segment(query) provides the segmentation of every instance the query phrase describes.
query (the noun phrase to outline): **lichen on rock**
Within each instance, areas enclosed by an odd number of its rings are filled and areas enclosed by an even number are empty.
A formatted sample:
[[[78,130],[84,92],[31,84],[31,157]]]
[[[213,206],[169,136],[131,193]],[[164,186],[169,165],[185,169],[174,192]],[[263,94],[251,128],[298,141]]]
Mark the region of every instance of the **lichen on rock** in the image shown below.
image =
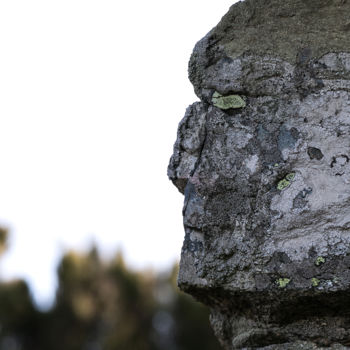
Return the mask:
[[[286,188],[290,185],[293,180],[295,176],[295,174],[294,173],[290,173],[286,175],[285,178],[284,178],[278,182],[277,187],[278,190],[282,190]]]
[[[189,65],[189,77],[200,100],[188,108],[181,122],[168,170],[169,177],[185,197],[183,210],[185,234],[178,279],[179,287],[208,306],[211,311],[211,324],[224,349],[347,349],[350,343],[350,212],[350,144],[350,47],[348,17],[350,10],[350,0],[246,0],[234,4],[218,25],[196,44]]]
[[[311,279],[312,285],[313,287],[317,287],[319,285],[320,281],[320,280],[314,277]]]
[[[276,282],[279,287],[280,288],[284,288],[289,284],[290,280],[289,278],[279,278]]]
[[[233,108],[234,109],[239,108],[243,108],[246,106],[246,102],[238,95],[232,95],[224,96],[215,91],[212,97],[212,101],[213,105],[221,109],[225,110]]]
[[[315,264],[316,266],[320,266],[320,265],[325,263],[325,258],[321,256],[320,256],[316,258]]]

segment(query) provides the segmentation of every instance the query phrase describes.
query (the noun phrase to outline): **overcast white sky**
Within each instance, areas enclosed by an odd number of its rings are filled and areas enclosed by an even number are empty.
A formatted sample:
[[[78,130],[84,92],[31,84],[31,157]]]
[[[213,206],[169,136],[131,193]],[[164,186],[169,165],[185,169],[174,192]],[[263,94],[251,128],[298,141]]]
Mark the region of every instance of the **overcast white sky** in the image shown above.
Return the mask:
[[[95,241],[106,257],[122,247],[128,264],[138,268],[150,267],[164,268],[179,258],[183,237],[181,209],[183,198],[166,178],[166,168],[176,136],[177,125],[183,116],[187,105],[197,100],[187,77],[187,63],[194,44],[219,22],[235,0],[151,0],[147,1],[93,0],[0,0],[0,224],[11,229],[10,248],[0,263],[0,273],[3,278],[22,277],[29,281],[36,300],[42,305],[51,301],[54,295],[56,263],[66,249],[87,249]]]

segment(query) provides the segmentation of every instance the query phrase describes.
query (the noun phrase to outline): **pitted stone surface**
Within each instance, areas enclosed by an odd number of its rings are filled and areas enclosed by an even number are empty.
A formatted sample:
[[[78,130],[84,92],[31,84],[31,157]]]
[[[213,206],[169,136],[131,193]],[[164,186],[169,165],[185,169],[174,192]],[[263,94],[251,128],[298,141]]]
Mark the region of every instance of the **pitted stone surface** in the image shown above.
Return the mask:
[[[350,48],[348,15],[350,11],[350,2],[343,0],[247,0],[233,5],[220,24],[196,45],[189,64],[190,78],[201,101],[190,106],[179,126],[177,139],[167,175],[185,196],[183,213],[185,232],[178,282],[180,287],[210,307],[212,325],[224,349],[348,349],[350,345]],[[213,96],[240,96],[245,104],[220,109]]]

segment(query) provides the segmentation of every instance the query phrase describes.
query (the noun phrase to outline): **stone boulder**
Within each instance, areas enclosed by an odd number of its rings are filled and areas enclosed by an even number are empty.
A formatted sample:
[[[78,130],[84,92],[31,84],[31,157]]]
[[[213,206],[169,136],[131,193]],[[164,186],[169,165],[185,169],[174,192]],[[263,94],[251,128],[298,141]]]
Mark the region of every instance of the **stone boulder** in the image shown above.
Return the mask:
[[[178,283],[180,288],[210,307],[212,326],[224,349],[314,349],[318,348],[347,349],[350,344],[350,0],[247,0],[233,5],[218,25],[196,44],[189,65],[189,77],[200,100],[189,107],[179,125],[177,138],[168,169],[168,176],[185,197],[183,211],[185,235],[182,251]]]

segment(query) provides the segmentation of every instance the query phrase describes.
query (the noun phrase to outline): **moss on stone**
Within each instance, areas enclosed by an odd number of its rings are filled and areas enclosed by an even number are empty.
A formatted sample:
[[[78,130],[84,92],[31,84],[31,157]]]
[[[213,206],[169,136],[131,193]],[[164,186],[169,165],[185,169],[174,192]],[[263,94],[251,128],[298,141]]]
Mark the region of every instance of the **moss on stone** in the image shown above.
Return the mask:
[[[348,26],[349,21],[350,1],[310,0],[290,0],[286,1],[274,0],[246,0],[238,2],[231,7],[229,12],[224,16],[219,24],[211,33],[218,43],[216,47],[221,45],[228,56],[234,58],[239,56],[249,50],[251,54],[276,56],[295,64],[298,50],[302,47],[311,49],[310,58],[317,58],[329,52],[350,51],[350,44]]]
[[[213,105],[219,108],[224,110],[234,108],[244,108],[246,105],[245,101],[238,95],[232,95],[224,96],[215,91],[212,97],[212,101]]]
[[[284,288],[289,284],[291,280],[288,278],[279,278],[276,282],[276,283],[279,287],[280,288]]]

